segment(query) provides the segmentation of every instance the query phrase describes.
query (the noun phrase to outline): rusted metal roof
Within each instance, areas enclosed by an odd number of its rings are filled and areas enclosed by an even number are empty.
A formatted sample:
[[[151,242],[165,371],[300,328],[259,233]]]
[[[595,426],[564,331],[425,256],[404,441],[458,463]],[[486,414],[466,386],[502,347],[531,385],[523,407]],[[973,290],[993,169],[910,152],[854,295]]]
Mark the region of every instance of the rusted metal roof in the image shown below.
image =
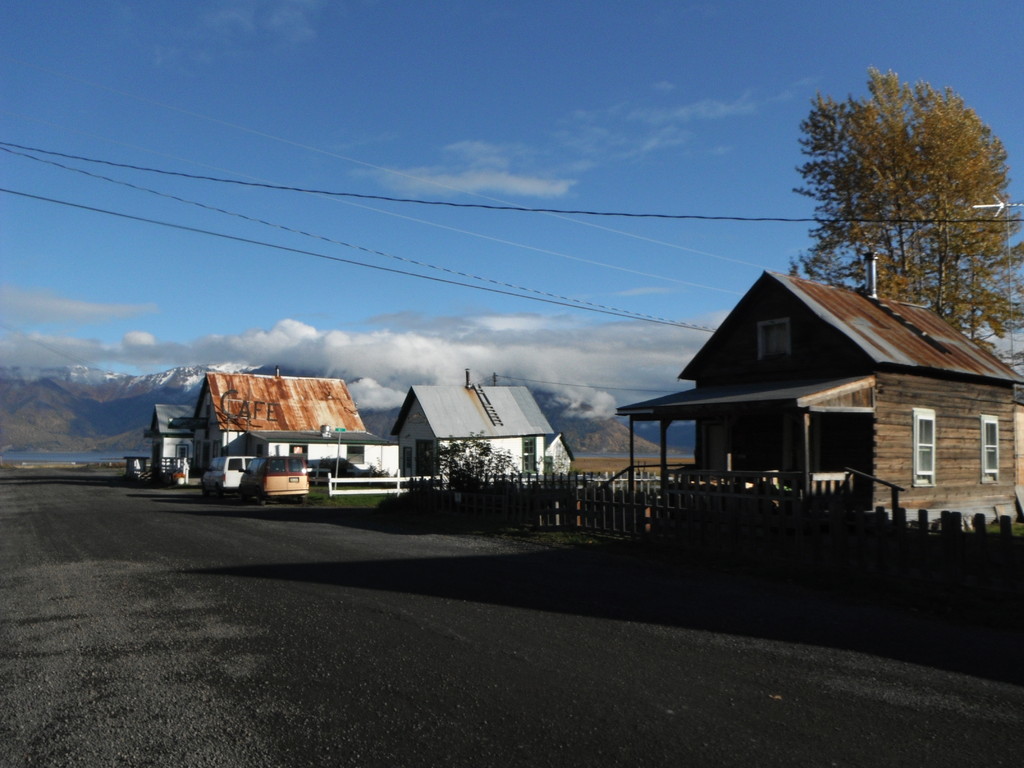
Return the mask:
[[[916,305],[881,298],[875,299],[851,290],[829,286],[795,277],[770,272],[765,275],[777,280],[820,317],[850,338],[877,364],[945,371],[1019,382],[1024,379],[993,355],[968,339],[930,310]]]
[[[215,412],[221,430],[260,431],[300,431],[319,430],[323,424],[351,432],[366,432],[365,427],[344,381],[340,379],[275,376],[235,373],[211,373],[207,374],[200,397],[200,404],[207,395]]]

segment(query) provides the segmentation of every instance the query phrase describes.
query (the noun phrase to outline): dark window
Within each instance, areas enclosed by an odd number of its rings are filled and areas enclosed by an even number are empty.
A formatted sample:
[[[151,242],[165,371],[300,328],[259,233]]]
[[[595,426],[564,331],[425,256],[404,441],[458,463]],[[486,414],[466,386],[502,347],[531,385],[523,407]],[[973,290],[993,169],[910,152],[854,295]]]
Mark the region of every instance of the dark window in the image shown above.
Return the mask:
[[[789,355],[791,350],[789,318],[782,318],[757,322],[758,338],[758,359]]]
[[[436,474],[435,453],[435,445],[433,440],[416,440],[416,446],[415,469],[416,474],[423,476]]]

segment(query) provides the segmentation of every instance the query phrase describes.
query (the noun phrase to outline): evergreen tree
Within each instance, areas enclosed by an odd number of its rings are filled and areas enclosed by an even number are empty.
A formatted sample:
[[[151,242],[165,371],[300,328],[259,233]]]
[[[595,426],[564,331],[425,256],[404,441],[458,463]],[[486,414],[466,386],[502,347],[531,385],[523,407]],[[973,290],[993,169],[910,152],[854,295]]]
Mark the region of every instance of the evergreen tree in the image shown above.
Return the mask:
[[[1019,216],[1012,217],[1007,232],[1007,210],[998,215],[973,209],[972,205],[1007,199],[1008,171],[1006,152],[1001,142],[957,94],[948,88],[939,92],[923,81],[913,86],[899,82],[897,74],[869,71],[869,98],[840,102],[818,93],[809,116],[801,123],[801,147],[808,160],[798,169],[806,185],[794,191],[815,199],[818,224],[811,232],[817,243],[790,267],[828,285],[861,285],[861,256],[868,250],[877,253],[880,295],[927,306],[977,342],[1007,333],[1014,320],[1013,297],[1019,295],[1020,263],[1006,247],[1007,237],[1020,229]]]

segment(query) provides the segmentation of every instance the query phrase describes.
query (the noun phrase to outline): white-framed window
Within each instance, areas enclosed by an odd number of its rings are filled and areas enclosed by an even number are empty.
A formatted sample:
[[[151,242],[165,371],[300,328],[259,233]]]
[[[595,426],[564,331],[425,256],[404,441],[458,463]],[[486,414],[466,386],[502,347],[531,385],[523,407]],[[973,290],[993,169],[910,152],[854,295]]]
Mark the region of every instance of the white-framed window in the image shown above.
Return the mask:
[[[759,321],[757,325],[758,345],[758,359],[789,355],[791,351],[789,318],[781,318],[771,320]]]
[[[999,473],[999,426],[997,417],[988,415],[982,415],[980,427],[981,431],[981,478],[983,482],[997,482]]]
[[[913,486],[934,486],[936,471],[936,421],[934,409],[913,408],[913,468],[914,472],[913,481]]]

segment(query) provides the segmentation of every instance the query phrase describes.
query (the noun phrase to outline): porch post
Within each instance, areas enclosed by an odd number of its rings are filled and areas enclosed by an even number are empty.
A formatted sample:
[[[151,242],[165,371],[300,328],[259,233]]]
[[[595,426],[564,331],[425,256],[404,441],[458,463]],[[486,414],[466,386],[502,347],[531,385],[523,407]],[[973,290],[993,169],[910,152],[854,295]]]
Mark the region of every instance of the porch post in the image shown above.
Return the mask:
[[[803,495],[805,500],[809,497],[811,486],[811,442],[810,437],[811,415],[810,411],[804,411],[802,415],[802,455],[803,485],[804,483]]]
[[[634,433],[635,417],[631,413],[629,420],[629,458],[628,481],[628,486],[630,494],[635,493],[635,472],[634,468],[635,460]]]
[[[662,419],[660,422],[660,480],[661,490],[664,492],[667,487],[667,430],[671,423],[671,420]]]

